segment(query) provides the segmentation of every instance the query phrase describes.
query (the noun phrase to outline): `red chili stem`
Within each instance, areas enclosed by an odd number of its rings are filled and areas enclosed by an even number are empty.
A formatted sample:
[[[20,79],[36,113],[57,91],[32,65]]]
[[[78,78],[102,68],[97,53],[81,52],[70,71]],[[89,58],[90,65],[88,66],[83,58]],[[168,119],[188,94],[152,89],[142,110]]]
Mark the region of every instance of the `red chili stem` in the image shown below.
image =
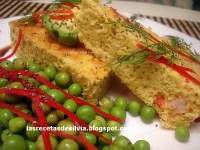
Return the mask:
[[[15,70],[17,71],[11,71],[9,72],[16,76],[17,75],[22,75],[34,78],[35,79],[41,83],[44,84],[49,87],[52,88],[60,90],[65,96],[65,98],[71,99],[75,101],[77,104],[82,105],[87,105],[91,107],[98,113],[102,115],[106,118],[111,120],[116,121],[121,123],[125,121],[109,114],[104,112],[100,109],[94,105],[79,98],[70,94],[57,86],[53,84],[49,81],[43,77],[39,75],[26,70],[19,70],[21,71]]]
[[[10,58],[14,55],[15,55],[16,52],[18,48],[19,47],[22,40],[23,34],[21,29],[19,29],[19,31],[17,39],[16,44],[14,48],[12,53],[7,56],[3,58],[0,58],[0,62],[4,61]]]
[[[0,57],[4,56],[9,50],[11,47],[10,45],[9,45],[5,47],[0,50]]]

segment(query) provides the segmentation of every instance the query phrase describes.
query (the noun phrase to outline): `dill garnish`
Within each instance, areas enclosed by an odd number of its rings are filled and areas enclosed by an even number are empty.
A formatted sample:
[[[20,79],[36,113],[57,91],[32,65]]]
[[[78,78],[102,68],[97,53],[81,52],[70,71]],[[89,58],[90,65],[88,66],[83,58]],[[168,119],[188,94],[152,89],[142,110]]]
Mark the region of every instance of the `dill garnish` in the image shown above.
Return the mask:
[[[191,44],[186,43],[183,39],[176,36],[168,36],[168,37],[170,40],[172,46],[180,50],[182,50],[189,55],[194,59],[195,59],[195,60],[200,62],[200,54],[198,54],[194,49],[194,52],[191,51]]]
[[[124,55],[119,57],[118,62],[120,65],[123,61],[126,63],[130,63],[134,64],[141,63],[145,61],[145,57],[147,57],[146,53],[144,53],[144,49],[148,49],[152,51],[154,55],[155,59],[159,59],[162,55],[163,56],[167,57],[170,62],[172,62],[177,59],[179,59],[177,51],[182,51],[193,57],[195,59],[199,61],[200,59],[200,55],[199,55],[192,53],[191,49],[191,45],[186,43],[185,41],[176,37],[172,37],[170,42],[163,40],[159,40],[153,37],[153,35],[152,35],[145,30],[144,27],[137,22],[136,22],[135,18],[131,18],[132,22],[127,22],[126,20],[120,19],[116,21],[112,21],[107,24],[109,24],[113,25],[115,27],[120,27],[125,29],[126,31],[136,33],[136,37],[137,35],[139,38],[138,42],[142,44],[144,48],[139,49],[139,54],[138,52]]]
[[[17,23],[20,24],[24,24],[24,25],[28,24],[31,25],[35,25],[35,21],[33,20],[32,16],[28,15],[26,16],[25,16],[19,19]]]

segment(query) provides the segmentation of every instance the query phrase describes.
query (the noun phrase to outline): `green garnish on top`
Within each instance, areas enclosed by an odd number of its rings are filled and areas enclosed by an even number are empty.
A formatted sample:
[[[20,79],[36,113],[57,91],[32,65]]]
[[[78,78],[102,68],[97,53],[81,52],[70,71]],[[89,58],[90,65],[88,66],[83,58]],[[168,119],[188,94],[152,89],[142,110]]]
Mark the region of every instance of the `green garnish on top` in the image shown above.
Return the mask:
[[[140,37],[140,39],[139,43],[141,43],[142,44],[144,48],[139,48],[137,52],[127,54],[119,57],[116,63],[117,64],[127,63],[132,64],[138,64],[143,63],[150,54],[149,52],[144,50],[150,49],[149,50],[154,53],[154,59],[158,59],[162,56],[163,56],[167,57],[169,61],[173,62],[174,60],[179,59],[177,51],[183,52],[188,54],[198,61],[200,61],[200,55],[196,54],[191,51],[191,45],[186,43],[185,41],[179,38],[175,37],[170,37],[170,41],[160,40],[155,40],[152,35],[145,30],[140,24],[135,21],[135,17],[131,17],[132,22],[133,23],[122,20],[114,21],[107,23],[112,25],[115,27],[119,27],[123,28],[127,31],[135,33]]]

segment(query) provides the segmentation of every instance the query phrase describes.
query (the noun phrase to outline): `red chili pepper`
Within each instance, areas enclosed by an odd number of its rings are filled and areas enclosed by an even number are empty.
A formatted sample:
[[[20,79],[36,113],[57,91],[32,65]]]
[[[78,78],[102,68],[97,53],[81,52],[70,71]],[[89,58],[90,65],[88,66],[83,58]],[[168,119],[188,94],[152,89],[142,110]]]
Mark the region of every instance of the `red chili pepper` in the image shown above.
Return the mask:
[[[0,62],[4,61],[10,58],[15,55],[15,54],[21,43],[23,36],[22,30],[20,28],[19,31],[16,43],[12,53],[7,56],[3,58],[0,58]]]
[[[10,45],[9,45],[5,47],[0,50],[0,57],[4,56],[9,50],[11,47]]]

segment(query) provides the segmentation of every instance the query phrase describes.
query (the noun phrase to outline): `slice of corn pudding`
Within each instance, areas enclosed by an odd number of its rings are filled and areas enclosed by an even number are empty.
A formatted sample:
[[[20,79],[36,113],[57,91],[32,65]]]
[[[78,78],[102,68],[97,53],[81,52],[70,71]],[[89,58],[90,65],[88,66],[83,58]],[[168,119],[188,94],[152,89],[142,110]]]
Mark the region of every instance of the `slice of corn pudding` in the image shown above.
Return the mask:
[[[11,35],[11,39],[14,45],[17,36],[19,27],[22,29],[24,36],[22,43],[20,47],[17,52],[17,56],[21,58],[28,59],[33,59],[33,61],[40,64],[44,67],[52,63],[58,70],[67,72],[71,73],[73,81],[78,83],[82,86],[83,91],[82,95],[91,102],[95,104],[97,103],[97,99],[102,97],[108,88],[110,75],[110,69],[101,61],[96,58],[90,54],[90,51],[86,49],[81,45],[75,48],[71,48],[64,45],[60,44],[56,40],[51,37],[45,28],[39,26],[27,25],[21,25],[18,21],[10,22]]]
[[[138,32],[133,32],[133,30],[137,30],[138,28],[134,29],[126,28],[131,23],[126,18],[118,14],[113,9],[103,5],[98,2],[91,0],[83,0],[79,11],[76,15],[75,19],[76,25],[79,31],[79,38],[87,48],[91,49],[96,56],[110,65],[116,76],[137,96],[148,105],[153,106],[157,111],[160,117],[161,125],[166,128],[175,128],[180,125],[189,126],[200,114],[200,87],[184,77],[166,65],[147,60],[142,63],[137,64],[121,63],[121,65],[117,65],[113,62],[117,61],[121,56],[138,51],[137,43],[145,41]],[[199,80],[200,68],[197,64],[183,58],[179,55],[179,59],[174,60],[176,64],[191,68],[197,73],[192,75]],[[166,40],[146,29],[142,27],[146,33],[147,32],[154,37],[161,40]],[[123,22],[119,24],[115,22]],[[151,40],[147,42],[151,44]]]

